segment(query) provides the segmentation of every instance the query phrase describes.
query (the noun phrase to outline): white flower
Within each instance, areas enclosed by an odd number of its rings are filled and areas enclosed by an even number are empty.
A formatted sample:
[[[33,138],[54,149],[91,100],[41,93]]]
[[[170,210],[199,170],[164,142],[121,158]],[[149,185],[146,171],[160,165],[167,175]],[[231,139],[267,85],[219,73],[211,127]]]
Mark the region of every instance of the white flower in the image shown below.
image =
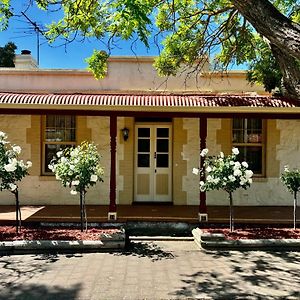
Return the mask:
[[[48,167],[52,172],[54,170],[54,166],[50,164],[49,163]]]
[[[241,180],[240,183],[240,185],[245,185],[246,182],[243,180]]]
[[[248,181],[249,184],[252,184],[253,181],[252,178],[249,178]]]
[[[0,131],[0,138],[5,138],[6,136],[6,134],[4,132]]]
[[[61,161],[62,163],[66,163],[67,161],[68,160],[64,157],[61,157]]]
[[[201,157],[205,157],[207,155],[208,151],[208,149],[206,148],[202,150],[200,154]]]
[[[206,170],[208,173],[212,171],[212,169],[209,165],[206,169]]]
[[[59,180],[61,179],[59,175],[57,173],[56,175],[56,179]]]
[[[234,161],[230,161],[229,164],[231,165],[235,165],[235,162]]]
[[[56,154],[56,155],[58,158],[61,157],[62,153],[62,151],[58,151]]]
[[[239,152],[238,148],[233,148],[232,150],[232,154],[237,155],[239,154]]]
[[[14,172],[16,170],[17,166],[17,161],[14,157],[13,159],[9,159],[9,164],[5,165],[4,168],[7,172]]]
[[[21,147],[19,146],[13,146],[13,148],[12,148],[15,153],[20,154],[21,152]]]
[[[204,181],[200,181],[199,183],[200,187],[205,185]]]
[[[289,167],[290,166],[286,165],[284,167],[284,172],[289,172]]]
[[[229,174],[228,179],[232,182],[236,181],[236,180],[235,176],[231,175],[230,176]]]
[[[17,185],[13,184],[14,183],[9,183],[9,188],[12,192],[13,191],[17,189]]]
[[[213,178],[213,183],[216,184],[217,184],[221,181],[220,180],[219,178],[215,178],[214,180]]]
[[[79,180],[75,180],[71,182],[71,185],[75,186],[79,185],[80,181],[79,183]]]
[[[77,191],[75,190],[71,190],[70,193],[72,195],[77,195]]]
[[[234,169],[239,169],[241,166],[240,162],[235,162],[234,165],[233,169],[236,170]]]
[[[234,172],[234,174],[232,175],[237,176],[241,176],[242,174],[241,170],[237,169],[235,169]]]
[[[33,167],[32,166],[32,162],[31,161],[27,161],[27,168]]]
[[[92,176],[91,174],[90,181],[92,182],[96,182],[98,178],[98,176],[93,174]]]
[[[206,179],[208,183],[209,181],[209,183],[214,181],[213,180],[213,179],[211,175],[208,175]]]
[[[71,164],[70,165],[70,169],[73,170],[75,169],[75,166]]]
[[[223,158],[224,158],[224,153],[222,152],[220,152],[220,157]]]
[[[243,167],[248,168],[248,163],[244,161],[243,160],[242,165]]]
[[[253,175],[253,174],[252,170],[246,170],[245,173],[245,177],[248,179],[252,177]]]
[[[197,168],[193,168],[192,173],[196,175],[200,174],[199,173],[199,169]]]

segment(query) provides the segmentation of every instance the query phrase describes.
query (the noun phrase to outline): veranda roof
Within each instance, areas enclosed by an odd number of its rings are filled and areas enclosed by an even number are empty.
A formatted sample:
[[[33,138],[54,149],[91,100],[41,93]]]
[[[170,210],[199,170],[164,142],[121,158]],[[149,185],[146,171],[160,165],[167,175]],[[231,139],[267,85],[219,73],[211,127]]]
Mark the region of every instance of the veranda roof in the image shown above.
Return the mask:
[[[85,114],[106,114],[114,112],[120,115],[137,112],[146,113],[170,113],[203,114],[231,114],[238,113],[285,114],[300,115],[300,102],[279,97],[243,95],[217,94],[156,94],[78,94],[49,94],[27,93],[0,93],[0,113],[37,113],[53,111],[80,113],[85,111]]]

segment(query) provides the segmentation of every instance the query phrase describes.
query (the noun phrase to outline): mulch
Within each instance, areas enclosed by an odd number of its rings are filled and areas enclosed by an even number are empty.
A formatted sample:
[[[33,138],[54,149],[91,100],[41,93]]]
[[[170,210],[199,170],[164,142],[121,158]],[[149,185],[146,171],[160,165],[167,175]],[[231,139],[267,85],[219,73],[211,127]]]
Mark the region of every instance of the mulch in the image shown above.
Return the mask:
[[[220,233],[224,234],[226,239],[232,240],[245,239],[300,239],[300,229],[295,230],[291,228],[278,228],[259,226],[261,227],[252,227],[238,228],[231,232],[230,232],[229,228],[214,228],[212,229],[208,228],[202,230],[210,233]]]
[[[61,227],[57,228],[49,227],[21,227],[18,234],[16,232],[16,228],[13,226],[0,226],[0,241],[26,240],[101,240],[101,236],[105,235],[112,234],[119,232],[119,229],[88,228],[88,230],[81,232],[81,230],[77,228]]]

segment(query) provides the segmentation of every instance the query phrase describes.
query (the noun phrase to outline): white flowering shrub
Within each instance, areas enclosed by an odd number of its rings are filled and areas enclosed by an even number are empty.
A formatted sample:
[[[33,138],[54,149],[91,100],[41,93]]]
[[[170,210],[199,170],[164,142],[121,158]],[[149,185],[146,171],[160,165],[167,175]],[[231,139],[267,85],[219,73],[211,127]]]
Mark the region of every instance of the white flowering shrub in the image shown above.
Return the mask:
[[[32,165],[31,161],[24,162],[23,160],[18,160],[21,153],[21,146],[13,145],[7,140],[7,136],[4,132],[0,131],[0,190],[7,190],[11,192],[15,195],[16,203],[16,210],[17,212],[16,219],[17,217],[16,224],[17,233],[19,227],[21,224],[21,213],[19,205],[18,190],[18,182],[22,180],[28,174],[28,170]]]
[[[242,162],[238,161],[238,156],[239,152],[238,148],[232,148],[232,155],[225,156],[222,151],[218,156],[207,156],[208,152],[208,149],[203,149],[200,155],[204,160],[203,169],[194,168],[192,173],[198,175],[200,172],[203,178],[205,173],[206,181],[200,181],[200,191],[204,192],[214,190],[219,190],[221,189],[225,191],[229,194],[230,206],[230,229],[233,230],[233,225],[232,194],[236,189],[241,188],[246,189],[251,186],[252,181],[253,171],[248,169],[248,163],[244,161]]]
[[[281,176],[281,180],[286,187],[287,187],[288,191],[292,193],[294,197],[294,209],[293,213],[294,225],[294,229],[296,229],[297,216],[296,211],[297,213],[297,194],[300,190],[300,170],[298,169],[294,169],[290,170],[289,166],[285,166],[283,172]]]
[[[218,156],[207,156],[208,152],[208,149],[203,149],[200,155],[205,158],[204,165],[204,169],[200,170],[196,168],[193,169],[193,173],[197,175],[201,172],[204,172],[206,175],[206,181],[200,181],[200,191],[207,191],[223,189],[225,191],[229,193],[234,191],[239,188],[247,189],[251,185],[252,181],[253,172],[248,169],[248,163],[244,161],[243,162],[239,162],[237,157],[240,151],[236,148],[232,148],[232,154],[227,156],[226,157],[222,151]]]
[[[100,164],[101,157],[97,150],[97,146],[92,143],[84,142],[75,148],[70,147],[56,153],[57,157],[52,160],[48,167],[55,173],[57,181],[59,179],[64,187],[70,187],[71,189],[70,194],[75,195],[80,192],[81,221],[83,225],[83,214],[84,214],[86,223],[85,197],[88,187],[95,185],[99,181],[103,181],[104,171]]]
[[[70,194],[75,195],[81,191],[85,191],[91,186],[95,185],[97,181],[103,181],[103,177],[104,173],[103,169],[100,165],[100,161],[101,157],[97,150],[97,147],[92,143],[83,142],[83,143],[75,148],[67,148],[56,153],[57,158],[53,159],[48,167],[56,175],[56,179],[61,181],[62,185],[65,187],[70,187],[71,189]]]

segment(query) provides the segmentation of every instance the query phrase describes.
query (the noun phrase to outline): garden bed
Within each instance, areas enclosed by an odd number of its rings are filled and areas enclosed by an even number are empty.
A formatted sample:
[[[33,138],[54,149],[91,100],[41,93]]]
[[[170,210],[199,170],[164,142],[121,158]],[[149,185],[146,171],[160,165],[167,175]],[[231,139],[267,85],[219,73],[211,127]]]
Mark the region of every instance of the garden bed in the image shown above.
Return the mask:
[[[100,228],[90,228],[86,231],[81,232],[79,228],[61,227],[32,227],[34,226],[26,227],[22,227],[17,235],[15,226],[0,226],[0,241],[6,241],[29,240],[67,240],[71,241],[80,240],[96,241],[114,237],[122,232],[122,230],[116,228],[112,229]]]
[[[230,232],[229,228],[224,228],[202,229],[203,233],[223,234],[226,240],[252,239],[300,239],[300,229],[295,230],[291,228],[281,228],[265,227],[262,226],[258,227],[252,227],[238,228],[231,232]]]

